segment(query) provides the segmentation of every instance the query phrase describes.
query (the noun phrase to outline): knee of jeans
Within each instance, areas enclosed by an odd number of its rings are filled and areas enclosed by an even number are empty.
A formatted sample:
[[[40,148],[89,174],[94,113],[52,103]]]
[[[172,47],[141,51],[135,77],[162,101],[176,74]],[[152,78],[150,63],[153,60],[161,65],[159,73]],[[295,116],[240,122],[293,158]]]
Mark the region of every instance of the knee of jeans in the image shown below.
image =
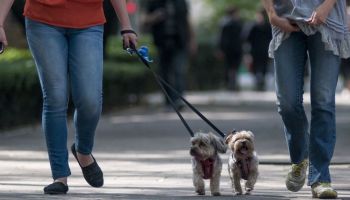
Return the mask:
[[[43,105],[44,111],[49,112],[66,112],[68,107],[68,97],[65,96],[67,95],[64,95],[57,93],[55,94],[45,94],[43,97]]]
[[[303,107],[302,103],[286,101],[287,100],[279,100],[277,103],[278,107],[278,111],[280,115],[285,116],[294,116],[298,115],[298,114],[303,112]]]
[[[102,99],[89,97],[90,96],[84,96],[86,97],[82,97],[78,102],[75,102],[75,104],[77,111],[81,113],[85,113],[91,115],[95,115],[95,114],[99,115],[101,111],[102,107]]]
[[[331,95],[327,96],[316,95],[311,98],[311,104],[313,109],[330,110],[336,109],[335,108],[335,101],[334,96]]]

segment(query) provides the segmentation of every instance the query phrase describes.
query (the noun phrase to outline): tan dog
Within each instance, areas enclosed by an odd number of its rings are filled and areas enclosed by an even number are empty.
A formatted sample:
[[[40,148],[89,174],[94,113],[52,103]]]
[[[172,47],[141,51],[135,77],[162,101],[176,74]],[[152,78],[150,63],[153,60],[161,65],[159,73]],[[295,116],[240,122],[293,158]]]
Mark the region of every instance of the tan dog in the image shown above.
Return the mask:
[[[199,195],[205,195],[205,184],[203,179],[210,179],[210,188],[212,196],[219,196],[220,194],[219,188],[220,184],[220,179],[222,167],[222,162],[220,157],[217,153],[226,153],[227,148],[223,141],[219,138],[211,133],[196,133],[196,135],[191,138],[191,145],[190,154],[192,157],[193,179],[193,183],[195,188],[195,192]]]
[[[228,168],[229,174],[231,179],[233,192],[237,195],[241,195],[243,193],[241,185],[241,179],[246,180],[245,185],[245,194],[250,194],[253,189],[258,177],[258,165],[259,163],[258,158],[254,149],[254,136],[252,132],[243,130],[238,132],[234,131],[228,135],[227,134],[225,142],[229,148],[232,152],[229,158]]]

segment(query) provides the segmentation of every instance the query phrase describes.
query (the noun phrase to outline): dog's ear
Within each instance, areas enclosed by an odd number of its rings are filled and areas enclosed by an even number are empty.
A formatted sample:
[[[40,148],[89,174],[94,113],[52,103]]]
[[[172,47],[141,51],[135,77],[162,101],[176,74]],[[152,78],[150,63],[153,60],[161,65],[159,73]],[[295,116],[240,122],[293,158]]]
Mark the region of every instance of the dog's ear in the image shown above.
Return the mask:
[[[255,137],[253,133],[251,131],[247,131],[247,132],[252,139],[254,140],[254,136]]]
[[[235,133],[231,132],[232,133],[227,134],[224,139],[225,140],[225,144],[228,144],[230,140],[231,140]]]
[[[211,143],[214,147],[219,153],[226,153],[227,147],[224,143],[223,140],[216,136],[210,133]]]

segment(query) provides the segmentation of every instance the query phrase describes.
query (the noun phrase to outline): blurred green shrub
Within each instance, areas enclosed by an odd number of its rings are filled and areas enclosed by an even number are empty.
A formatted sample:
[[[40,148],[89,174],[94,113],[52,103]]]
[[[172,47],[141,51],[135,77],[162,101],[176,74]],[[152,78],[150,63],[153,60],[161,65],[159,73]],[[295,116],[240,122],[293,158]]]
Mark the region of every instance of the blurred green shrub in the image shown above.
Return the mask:
[[[32,60],[23,60],[17,59],[16,61],[10,62],[6,61],[4,62],[0,62],[0,121],[0,128],[11,127],[17,125],[33,122],[38,120],[40,116],[41,100],[40,85],[36,73],[34,63]]]
[[[0,62],[12,62],[20,60],[30,59],[31,57],[31,55],[28,49],[22,49],[10,48],[6,48],[6,49],[3,54],[1,54],[0,58]]]
[[[39,121],[41,115],[42,105],[42,98],[39,81],[37,75],[34,63],[31,59],[24,60],[19,59],[12,62],[4,61],[0,61],[0,129],[13,127]],[[116,106],[124,106],[131,103],[131,104],[138,103],[142,95],[155,89],[156,87],[152,78],[148,71],[141,64],[133,63],[118,63],[106,60],[104,68],[104,105],[104,111],[107,111]]]
[[[41,115],[42,99],[39,82],[37,77],[35,65],[28,50],[6,49],[5,53],[0,56],[0,129],[31,123],[39,120]],[[130,104],[138,103],[143,95],[152,91],[160,91],[152,75],[142,63],[134,56],[130,56],[121,49],[121,43],[117,37],[112,37],[108,43],[108,51],[109,59],[105,61],[104,70],[104,80],[103,85],[104,97],[104,111],[107,111],[116,106],[124,106]],[[222,87],[224,80],[224,69],[222,63],[218,62],[214,56],[215,46],[209,42],[203,41],[198,44],[198,54],[192,58],[188,68],[187,79],[188,90],[199,90],[216,89]],[[151,57],[157,60],[157,53],[155,48],[152,44],[150,37],[145,37],[139,41],[139,46],[144,45],[149,46]],[[155,62],[152,66],[157,71],[157,65]]]

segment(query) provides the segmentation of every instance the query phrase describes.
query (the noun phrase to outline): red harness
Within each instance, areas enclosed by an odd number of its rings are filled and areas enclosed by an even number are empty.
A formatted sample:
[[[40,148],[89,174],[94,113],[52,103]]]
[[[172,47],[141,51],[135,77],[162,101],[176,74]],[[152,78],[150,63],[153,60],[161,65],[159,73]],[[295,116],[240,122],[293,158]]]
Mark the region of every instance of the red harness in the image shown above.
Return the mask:
[[[250,158],[244,158],[246,159],[238,160],[237,159],[237,164],[240,169],[241,173],[241,175],[242,179],[247,180],[248,180],[248,177],[250,169]]]
[[[210,159],[202,160],[199,161],[201,164],[204,176],[203,175],[203,179],[208,179],[212,178],[213,175],[214,161],[216,161],[212,158],[208,158]]]

